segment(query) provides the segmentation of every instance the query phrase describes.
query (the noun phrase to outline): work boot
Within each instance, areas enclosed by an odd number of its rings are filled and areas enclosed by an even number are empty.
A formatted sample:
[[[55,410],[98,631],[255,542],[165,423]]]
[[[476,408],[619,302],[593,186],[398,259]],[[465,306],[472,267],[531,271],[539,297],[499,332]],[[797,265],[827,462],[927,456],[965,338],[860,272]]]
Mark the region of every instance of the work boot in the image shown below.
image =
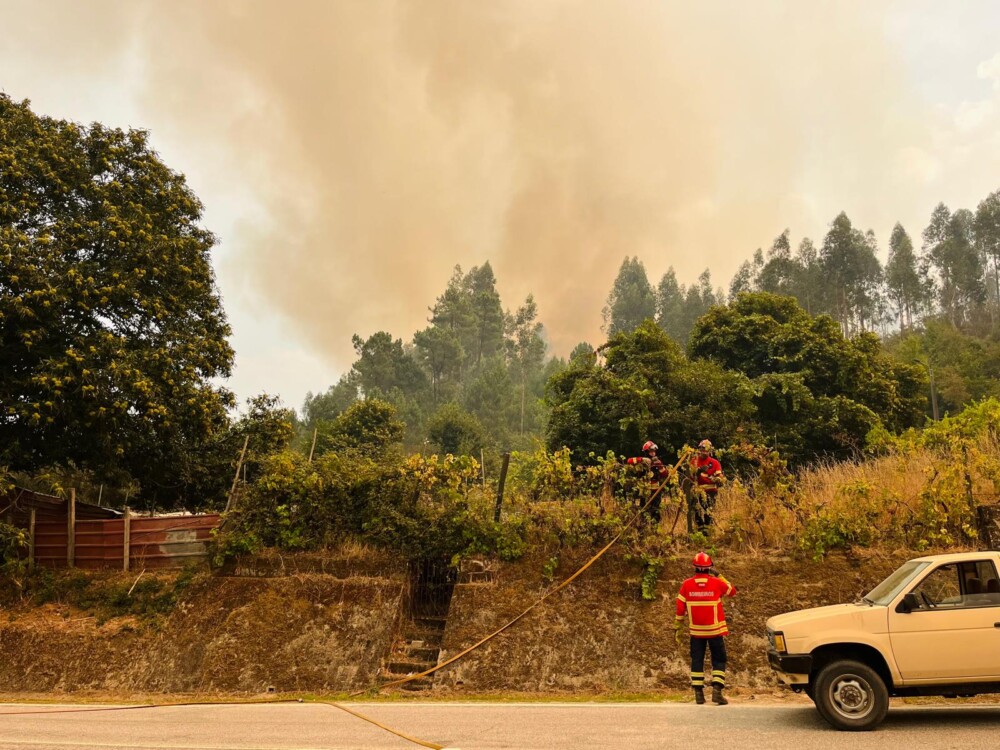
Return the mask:
[[[713,685],[712,698],[713,703],[720,705],[728,705],[728,700],[724,697],[722,693],[723,689],[721,685]]]
[[[705,704],[704,687],[694,687],[695,699],[696,704],[701,705]]]

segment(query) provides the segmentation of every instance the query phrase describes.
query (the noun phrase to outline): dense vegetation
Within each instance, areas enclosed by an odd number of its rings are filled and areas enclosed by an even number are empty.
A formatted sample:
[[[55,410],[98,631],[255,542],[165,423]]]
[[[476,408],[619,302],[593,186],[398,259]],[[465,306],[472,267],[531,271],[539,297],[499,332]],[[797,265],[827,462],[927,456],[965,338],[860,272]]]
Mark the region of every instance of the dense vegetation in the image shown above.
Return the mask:
[[[240,413],[218,379],[229,374],[234,352],[209,260],[214,238],[201,224],[202,207],[180,176],[162,163],[144,134],[39,117],[25,104],[0,95],[0,467],[0,479],[57,491],[73,483],[83,499],[153,509],[223,507],[243,445],[238,498],[223,553],[269,546],[304,550],[355,537],[416,555],[488,551],[517,556],[533,533],[567,541],[612,532],[647,490],[642,477],[618,463],[651,437],[671,456],[704,436],[714,440],[735,483],[727,490],[732,527],[718,527],[719,540],[762,545],[805,539],[812,550],[865,541],[860,527],[870,522],[901,543],[916,545],[968,539],[970,494],[996,492],[995,400],[1000,389],[1000,190],[972,209],[935,208],[917,251],[905,228],[894,227],[883,266],[875,236],[838,214],[820,245],[803,238],[794,254],[788,230],[742,265],[726,291],[714,289],[708,269],[688,288],[669,270],[654,287],[638,257],[625,258],[604,306],[606,344],[580,343],[565,360],[550,356],[533,297],[511,311],[503,305],[490,263],[455,272],[429,310],[428,325],[405,340],[385,331],[352,338],[357,360],[339,382],[307,398],[300,415],[266,393],[249,399]],[[929,489],[926,508],[871,484],[846,489],[851,508],[871,507],[854,521],[830,520],[797,490],[825,467],[921,456],[940,478],[957,458],[978,460],[962,483]],[[513,450],[508,515],[495,524],[490,507],[501,453]],[[641,537],[636,553],[651,559],[687,529],[675,525]],[[890,500],[910,508],[916,520],[904,529],[885,517]],[[930,418],[970,407],[962,416],[916,432]],[[21,544],[17,531],[3,526],[0,541],[8,551]],[[780,508],[791,509],[779,535],[760,519],[785,518]]]

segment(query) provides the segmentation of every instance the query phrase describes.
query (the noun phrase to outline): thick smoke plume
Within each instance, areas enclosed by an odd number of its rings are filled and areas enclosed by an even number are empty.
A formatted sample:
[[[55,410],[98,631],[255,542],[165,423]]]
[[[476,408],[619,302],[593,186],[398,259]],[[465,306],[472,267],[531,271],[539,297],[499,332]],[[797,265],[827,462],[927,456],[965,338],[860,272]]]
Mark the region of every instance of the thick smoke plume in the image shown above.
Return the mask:
[[[654,283],[669,264],[688,282],[708,266],[723,285],[740,261],[787,227],[817,235],[840,209],[856,210],[860,224],[889,227],[908,189],[905,163],[873,180],[864,164],[900,152],[918,138],[879,24],[884,8],[878,3],[596,1],[318,0],[311,2],[158,2],[133,6],[131,41],[145,85],[143,105],[218,163],[218,181],[238,183],[254,209],[228,244],[226,276],[235,275],[341,368],[350,364],[350,335],[385,329],[405,338],[426,324],[426,307],[443,288],[453,266],[492,262],[507,306],[534,292],[555,351],[564,355],[578,340],[599,338],[600,310],[623,256],[642,257]],[[877,199],[889,191],[898,197],[890,206]],[[66,13],[93,14],[70,3]]]

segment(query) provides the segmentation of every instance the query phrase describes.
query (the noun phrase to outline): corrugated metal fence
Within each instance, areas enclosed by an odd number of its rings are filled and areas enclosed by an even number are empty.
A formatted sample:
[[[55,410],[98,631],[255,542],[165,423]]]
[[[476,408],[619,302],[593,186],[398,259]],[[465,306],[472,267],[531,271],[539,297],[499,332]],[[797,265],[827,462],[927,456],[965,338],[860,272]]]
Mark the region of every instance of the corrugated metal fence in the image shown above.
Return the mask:
[[[212,531],[221,523],[219,514],[139,516],[75,502],[75,492],[66,500],[24,490],[15,490],[0,503],[7,510],[0,516],[29,532],[28,558],[34,564],[46,567],[77,567],[87,569],[175,568],[207,558]]]

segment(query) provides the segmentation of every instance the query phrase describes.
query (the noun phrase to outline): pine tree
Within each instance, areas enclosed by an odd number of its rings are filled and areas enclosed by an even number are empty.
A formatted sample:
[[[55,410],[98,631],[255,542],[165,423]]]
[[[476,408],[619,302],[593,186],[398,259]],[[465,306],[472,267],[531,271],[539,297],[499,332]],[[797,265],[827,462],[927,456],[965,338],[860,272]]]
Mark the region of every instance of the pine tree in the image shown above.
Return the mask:
[[[995,325],[1000,316],[1000,189],[989,195],[978,205],[974,220],[975,243],[977,249],[984,261],[984,266],[991,264],[993,272],[993,282],[990,286],[992,299],[991,310],[991,320]]]
[[[462,286],[468,298],[474,321],[470,337],[467,342],[467,353],[470,366],[475,368],[480,366],[484,359],[492,357],[502,349],[504,340],[503,335],[504,319],[502,306],[499,294],[496,289],[496,280],[489,262],[480,267],[474,267],[467,273],[462,282]]]
[[[518,430],[520,435],[524,434],[527,410],[527,395],[529,388],[540,374],[544,362],[546,346],[542,336],[543,328],[541,323],[537,321],[537,306],[531,294],[513,315],[508,314],[506,327],[508,360],[515,382],[519,385],[520,395],[519,422]]]
[[[825,238],[820,254],[820,263],[826,283],[831,291],[831,311],[840,324],[846,336],[866,330],[878,319],[880,304],[880,287],[882,280],[882,270],[876,254],[876,247],[873,233],[865,234],[854,228],[846,214],[842,211],[834,220]]]
[[[915,316],[924,310],[929,301],[930,291],[929,281],[919,268],[911,239],[901,224],[897,223],[893,228],[890,240],[889,256],[885,271],[887,288],[896,306],[901,331],[913,328]]]
[[[966,209],[960,209],[952,214],[942,202],[933,211],[930,223],[923,233],[924,251],[930,263],[937,271],[939,279],[939,302],[943,312],[954,326],[960,326],[970,321],[977,306],[985,301],[986,292],[983,280],[983,266],[973,241],[974,214]]]
[[[687,334],[684,322],[684,299],[685,291],[682,285],[678,284],[674,269],[670,267],[660,281],[657,288],[656,321],[659,326],[678,342],[683,343]]]
[[[794,295],[809,314],[817,314],[824,310],[824,304],[826,288],[823,281],[823,272],[818,252],[812,240],[807,237],[800,242],[795,258],[797,276],[794,288]]]
[[[798,272],[798,265],[792,257],[788,228],[776,238],[768,252],[766,261],[761,268],[756,280],[755,291],[762,291],[781,295],[794,296]]]
[[[656,296],[649,281],[644,267],[637,257],[630,258],[626,257],[619,270],[603,312],[605,331],[609,337],[621,332],[630,332],[645,320],[654,318],[656,314]]]

